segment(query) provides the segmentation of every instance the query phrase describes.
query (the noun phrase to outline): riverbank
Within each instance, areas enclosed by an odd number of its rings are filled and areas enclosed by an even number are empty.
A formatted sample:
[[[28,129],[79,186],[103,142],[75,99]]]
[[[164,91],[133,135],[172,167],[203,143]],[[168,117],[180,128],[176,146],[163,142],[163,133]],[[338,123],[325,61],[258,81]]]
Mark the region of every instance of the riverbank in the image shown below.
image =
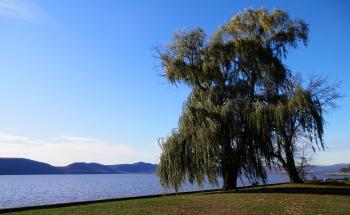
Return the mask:
[[[202,214],[347,214],[350,210],[350,184],[346,181],[329,181],[325,183],[286,184],[263,186],[265,187],[246,188],[236,191],[229,192],[215,191],[211,191],[199,193],[184,194],[161,197],[157,196],[144,198],[105,202],[55,208],[30,210],[12,213],[10,214],[105,214]]]

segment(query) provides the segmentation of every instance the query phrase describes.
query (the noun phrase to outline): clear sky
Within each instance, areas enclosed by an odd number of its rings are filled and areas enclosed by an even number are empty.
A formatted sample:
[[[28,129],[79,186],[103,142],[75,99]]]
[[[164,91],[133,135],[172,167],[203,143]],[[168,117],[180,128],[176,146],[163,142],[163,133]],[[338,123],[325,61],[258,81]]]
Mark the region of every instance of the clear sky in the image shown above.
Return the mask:
[[[50,163],[56,165],[64,165],[75,161],[98,162],[106,164],[129,163],[139,161],[158,162],[160,150],[157,144],[157,138],[165,136],[175,127],[184,101],[190,91],[183,86],[175,87],[170,85],[160,76],[162,72],[157,61],[153,56],[153,47],[170,43],[173,33],[179,29],[201,27],[210,34],[236,13],[248,7],[258,8],[263,6],[269,9],[276,7],[287,11],[292,18],[302,18],[310,25],[309,46],[290,51],[286,63],[291,69],[307,78],[314,74],[326,75],[331,82],[342,81],[341,91],[346,97],[339,101],[340,108],[335,112],[327,115],[326,139],[328,150],[317,154],[314,158],[314,163],[323,164],[350,162],[350,88],[350,75],[349,71],[350,55],[350,5],[349,1],[240,1],[236,0],[198,1],[184,0],[180,1],[150,0],[138,1],[90,0],[62,0],[58,1],[36,0],[0,0],[0,157],[23,157]]]

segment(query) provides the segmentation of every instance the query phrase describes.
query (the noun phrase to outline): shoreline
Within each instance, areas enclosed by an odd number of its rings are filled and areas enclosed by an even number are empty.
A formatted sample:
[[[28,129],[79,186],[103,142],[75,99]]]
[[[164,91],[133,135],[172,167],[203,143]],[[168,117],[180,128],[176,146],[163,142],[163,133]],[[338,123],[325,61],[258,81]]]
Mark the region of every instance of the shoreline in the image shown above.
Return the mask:
[[[327,173],[324,175],[329,176],[340,176],[338,177],[345,176],[350,176],[350,173]]]
[[[222,189],[208,189],[206,190],[192,191],[180,192],[176,193],[176,192],[160,194],[148,195],[137,196],[127,197],[114,198],[95,200],[83,201],[71,202],[52,204],[41,205],[31,206],[18,207],[10,208],[0,208],[0,214],[3,213],[16,212],[33,210],[42,209],[46,209],[59,208],[73,206],[85,205],[99,203],[113,202],[130,200],[154,198],[161,197],[179,195],[183,195],[200,193],[215,192],[222,191]],[[290,182],[281,182],[283,183],[278,183],[264,184],[252,186],[253,185],[239,187],[239,189],[244,189],[256,187],[273,186],[279,185],[290,184]]]

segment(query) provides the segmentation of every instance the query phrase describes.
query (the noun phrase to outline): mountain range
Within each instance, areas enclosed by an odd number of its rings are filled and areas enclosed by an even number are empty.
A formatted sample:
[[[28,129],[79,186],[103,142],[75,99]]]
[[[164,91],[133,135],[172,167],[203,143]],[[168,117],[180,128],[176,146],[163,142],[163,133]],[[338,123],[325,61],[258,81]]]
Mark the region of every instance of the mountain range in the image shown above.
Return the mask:
[[[155,173],[158,165],[149,163],[139,162],[131,164],[127,164],[105,165],[97,163],[89,163],[81,162],[73,163],[69,165],[65,166],[53,166],[49,164],[28,159],[20,158],[0,158],[0,175],[24,175],[47,174],[119,174],[142,173]],[[350,165],[345,163],[339,163],[341,164],[327,165],[329,166],[312,165],[307,168],[307,172],[314,174],[321,173],[334,173],[339,172],[340,168],[347,167]],[[271,170],[266,170],[269,172],[276,172],[283,171],[276,168]]]
[[[87,163],[81,162],[75,163],[65,166],[57,167],[49,164],[28,159],[20,158],[0,158],[0,175],[23,175],[46,174],[113,174],[136,173],[155,173],[157,166],[158,165],[149,163],[139,162],[131,164],[126,164],[106,165],[95,163]]]

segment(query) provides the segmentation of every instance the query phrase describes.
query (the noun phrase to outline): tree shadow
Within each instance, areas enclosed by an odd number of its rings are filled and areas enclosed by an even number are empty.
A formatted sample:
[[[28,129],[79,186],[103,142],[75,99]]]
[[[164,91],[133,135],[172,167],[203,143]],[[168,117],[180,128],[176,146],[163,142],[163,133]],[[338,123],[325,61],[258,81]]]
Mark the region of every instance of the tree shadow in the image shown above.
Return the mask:
[[[217,194],[238,193],[274,193],[295,194],[307,194],[328,195],[349,195],[350,197],[350,185],[344,184],[341,185],[341,187],[338,185],[330,185],[324,184],[326,185],[320,185],[313,187],[312,185],[310,186],[301,186],[287,187],[261,186],[254,188],[247,188],[241,189],[234,191],[221,191],[204,194],[204,195],[211,194]]]

